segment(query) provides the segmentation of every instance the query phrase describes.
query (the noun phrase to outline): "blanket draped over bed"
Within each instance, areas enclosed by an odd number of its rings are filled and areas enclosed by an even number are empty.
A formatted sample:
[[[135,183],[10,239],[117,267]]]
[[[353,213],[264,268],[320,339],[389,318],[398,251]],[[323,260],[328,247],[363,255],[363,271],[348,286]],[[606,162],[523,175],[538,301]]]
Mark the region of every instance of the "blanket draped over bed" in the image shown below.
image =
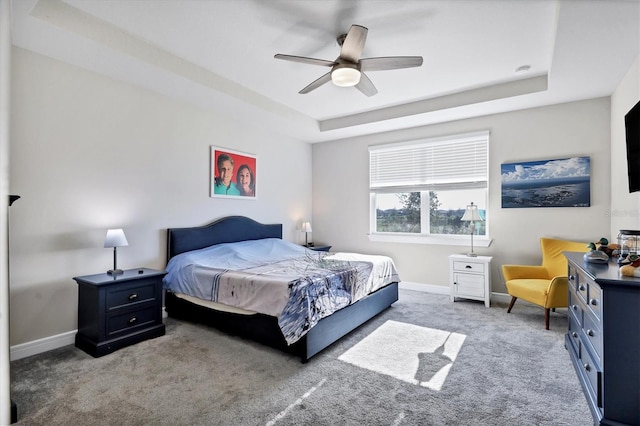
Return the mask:
[[[385,256],[364,255],[349,253],[331,253],[315,251],[277,238],[264,239],[222,244],[183,253],[171,258],[167,266],[167,274],[164,279],[164,287],[171,292],[277,317],[279,326],[288,344],[296,342],[321,319],[388,284],[399,280],[393,261]]]

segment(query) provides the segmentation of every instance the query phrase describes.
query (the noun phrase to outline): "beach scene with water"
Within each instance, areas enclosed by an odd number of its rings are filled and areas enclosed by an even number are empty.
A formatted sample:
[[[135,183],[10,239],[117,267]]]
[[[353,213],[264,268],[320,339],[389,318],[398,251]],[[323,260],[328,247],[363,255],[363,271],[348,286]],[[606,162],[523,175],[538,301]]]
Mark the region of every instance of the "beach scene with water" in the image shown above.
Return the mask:
[[[502,208],[562,207],[590,207],[590,157],[574,157],[572,158],[501,164],[502,202]]]

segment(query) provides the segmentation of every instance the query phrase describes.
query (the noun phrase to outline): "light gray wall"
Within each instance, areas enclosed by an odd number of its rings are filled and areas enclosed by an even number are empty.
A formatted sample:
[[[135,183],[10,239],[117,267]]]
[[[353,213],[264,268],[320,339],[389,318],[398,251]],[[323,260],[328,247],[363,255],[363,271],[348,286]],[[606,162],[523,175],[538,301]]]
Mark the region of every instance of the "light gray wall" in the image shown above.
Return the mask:
[[[630,69],[611,97],[611,209],[609,213],[611,218],[611,235],[616,236],[621,229],[640,229],[640,193],[628,193],[626,141],[624,119],[625,114],[640,100],[640,56]]]
[[[490,217],[492,244],[489,248],[476,248],[477,254],[493,256],[491,279],[493,292],[506,292],[500,271],[500,264],[511,263],[535,264],[540,262],[539,237],[547,236],[593,242],[603,236],[609,236],[610,227],[608,213],[610,206],[610,98],[590,100],[494,115],[369,136],[313,145],[313,218],[314,240],[329,244],[338,250],[385,254],[393,257],[403,281],[448,286],[448,254],[467,252],[469,247],[434,245],[369,242],[368,145],[484,130],[490,130],[490,176],[488,213]],[[501,209],[500,164],[507,162],[565,158],[572,156],[591,156],[591,208],[549,208]]]
[[[166,228],[202,225],[216,218],[233,214],[246,215],[264,223],[283,223],[284,238],[296,242],[305,241],[298,229],[300,222],[311,215],[311,148],[308,144],[286,138],[252,126],[251,120],[237,122],[211,112],[14,47],[12,78],[11,193],[22,196],[11,208],[11,345],[19,344],[77,329],[77,288],[73,276],[104,272],[112,267],[112,250],[102,248],[107,228],[124,228],[130,246],[118,250],[118,266],[126,269],[141,267],[163,268],[165,263]],[[255,154],[258,158],[257,200],[209,198],[209,149],[212,145]]]

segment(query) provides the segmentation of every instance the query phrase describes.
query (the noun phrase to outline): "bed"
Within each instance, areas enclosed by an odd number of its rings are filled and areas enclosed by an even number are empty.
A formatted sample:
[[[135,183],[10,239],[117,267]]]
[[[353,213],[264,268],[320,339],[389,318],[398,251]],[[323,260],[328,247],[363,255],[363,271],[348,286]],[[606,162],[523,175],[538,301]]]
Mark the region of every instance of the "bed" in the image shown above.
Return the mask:
[[[165,307],[169,317],[210,325],[226,333],[249,339],[290,353],[301,358],[304,363],[328,346],[391,306],[398,298],[398,276],[392,261],[384,256],[371,256],[313,251],[298,245],[282,241],[282,224],[262,224],[243,216],[229,216],[199,227],[168,229],[167,248],[167,275],[165,279]],[[291,300],[280,301],[280,307],[262,309],[260,302],[266,296],[255,293],[252,302],[234,303],[238,286],[231,281],[237,274],[241,280],[244,273],[223,265],[213,267],[189,264],[188,274],[179,275],[176,271],[186,268],[175,266],[186,260],[216,258],[215,263],[233,248],[246,246],[255,251],[270,252],[272,245],[294,259],[295,268],[310,268],[309,264],[302,262],[311,262],[311,268],[330,266],[329,278],[317,278],[321,281],[334,281],[341,277],[351,283],[336,293],[322,291],[322,301],[304,300],[305,305],[318,305],[322,311],[326,300],[338,301],[334,311],[325,311],[317,318],[311,317],[303,331],[282,328],[285,315],[275,313],[286,303],[286,312],[293,312]],[[289,281],[290,295],[296,294],[297,285],[310,286],[319,275],[314,271]],[[385,262],[383,281],[373,285],[371,276],[365,278],[364,271],[381,271],[377,263],[368,261],[372,258],[381,258]],[[266,279],[265,266],[271,259],[251,270],[251,281]],[[185,282],[196,281],[194,295],[185,294]],[[370,290],[356,290],[355,281],[366,282]],[[266,269],[279,271],[284,263],[291,260],[276,263]],[[288,269],[282,277],[274,276],[274,281],[286,279],[290,273]],[[215,297],[210,296],[210,288],[215,288]],[[209,286],[205,291],[197,286]],[[303,254],[296,258],[297,250]],[[363,256],[365,261],[360,261],[359,256]],[[276,285],[269,282],[264,285]]]

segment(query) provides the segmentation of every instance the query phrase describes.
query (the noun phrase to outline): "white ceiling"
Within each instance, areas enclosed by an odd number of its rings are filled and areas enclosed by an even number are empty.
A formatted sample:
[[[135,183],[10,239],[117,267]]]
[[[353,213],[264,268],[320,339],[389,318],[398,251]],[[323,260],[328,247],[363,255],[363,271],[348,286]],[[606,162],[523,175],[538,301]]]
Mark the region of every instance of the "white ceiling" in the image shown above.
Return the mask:
[[[500,112],[610,95],[640,53],[640,2],[633,0],[419,0],[12,0],[14,45],[87,69],[255,123],[309,142],[325,141]],[[336,37],[346,32],[353,23],[369,28],[363,57],[407,55],[424,57],[423,67],[367,73],[380,93],[368,98],[354,88],[340,88],[329,83],[306,95],[297,92],[328,70],[323,67],[273,59],[274,54],[280,53],[334,60],[340,52]],[[531,67],[528,72],[515,72],[522,65]]]

